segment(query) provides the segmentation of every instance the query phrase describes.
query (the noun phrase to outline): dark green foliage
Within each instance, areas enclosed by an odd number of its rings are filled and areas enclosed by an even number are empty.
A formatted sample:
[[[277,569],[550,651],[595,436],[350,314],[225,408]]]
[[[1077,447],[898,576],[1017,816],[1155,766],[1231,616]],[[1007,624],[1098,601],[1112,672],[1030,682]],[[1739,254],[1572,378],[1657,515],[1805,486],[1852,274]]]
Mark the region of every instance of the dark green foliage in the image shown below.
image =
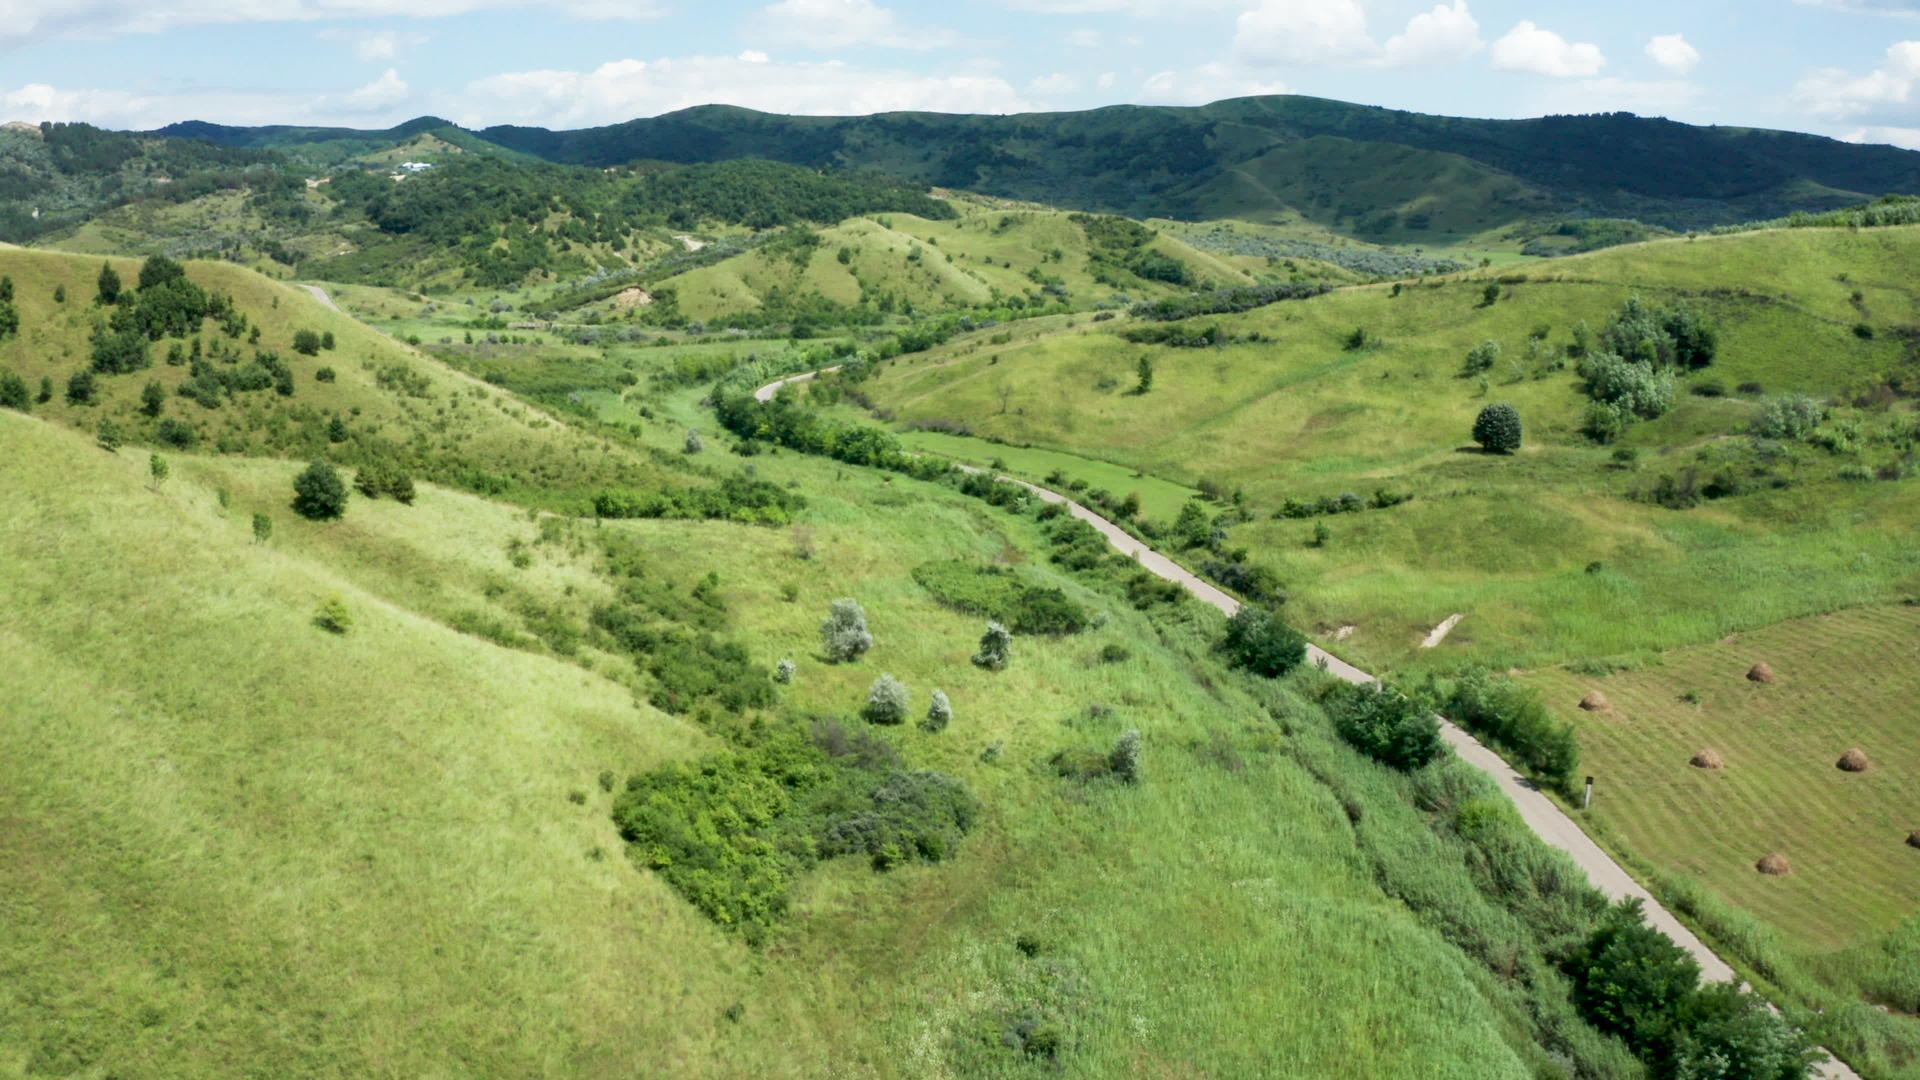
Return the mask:
[[[322,331],[319,344],[321,349],[331,351],[336,347],[335,337],[331,330]]]
[[[1143,356],[1138,360],[1137,371],[1137,384],[1135,390],[1135,394],[1144,395],[1151,390],[1154,379],[1154,364],[1150,356]]]
[[[1137,730],[1130,730],[1119,737],[1110,749],[1103,751],[1094,748],[1080,747],[1058,751],[1047,760],[1057,776],[1085,782],[1108,777],[1131,785],[1141,781],[1141,733]]]
[[[104,263],[97,279],[97,289],[96,302],[105,305],[118,304],[122,291],[122,281],[110,263]]]
[[[694,635],[671,630],[657,638],[656,650],[646,661],[646,668],[660,684],[648,700],[663,711],[676,714],[689,712],[701,700],[710,700],[729,712],[738,713],[748,709],[770,707],[775,701],[769,670],[753,661],[744,646],[703,633]]]
[[[159,417],[165,405],[166,395],[164,388],[156,381],[149,381],[143,388],[141,394],[141,412],[148,417]]]
[[[664,488],[648,492],[604,491],[594,497],[593,512],[597,517],[618,518],[714,519],[773,526],[789,524],[792,514],[807,505],[804,497],[772,482],[730,475],[716,488]]]
[[[1265,565],[1247,562],[1243,552],[1235,552],[1233,558],[1210,559],[1199,565],[1202,574],[1239,595],[1261,604],[1276,606],[1286,603],[1287,593],[1276,572]]]
[[[295,496],[291,507],[304,517],[315,521],[335,520],[344,515],[348,498],[346,486],[333,466],[323,461],[314,461],[294,481]]]
[[[326,383],[332,383],[336,381],[336,375],[335,371],[331,366],[318,368],[315,372],[315,377],[316,381]]]
[[[957,560],[924,564],[913,571],[914,579],[942,602],[962,612],[994,618],[1019,634],[1072,634],[1085,629],[1090,619],[1088,612],[1059,589],[1029,585],[1010,569]]]
[[[150,256],[143,264],[138,277],[138,289],[143,291],[159,287],[185,278],[185,269],[177,262],[163,255]]]
[[[354,621],[349,610],[340,598],[336,597],[322,604],[313,619],[315,625],[335,634],[344,635],[351,629]]]
[[[354,487],[363,495],[370,498],[391,497],[402,504],[411,505],[415,497],[415,488],[412,476],[401,466],[390,459],[378,458],[362,466],[356,473]]]
[[[1304,636],[1264,609],[1249,605],[1241,607],[1227,622],[1226,634],[1220,646],[1232,665],[1271,679],[1285,675],[1304,662],[1307,642]]]
[[[42,376],[38,392],[35,399],[37,403],[46,403],[51,401],[54,393],[53,382],[50,376]]]
[[[1109,767],[1113,775],[1123,782],[1133,784],[1140,782],[1142,766],[1141,733],[1137,730],[1130,730],[1122,735],[1116,742],[1108,757]]]
[[[1352,746],[1383,764],[1404,771],[1418,770],[1443,754],[1438,721],[1425,706],[1380,683],[1355,685],[1339,683],[1326,698],[1327,708],[1341,737]]]
[[[19,332],[20,318],[17,308],[10,300],[0,300],[0,341]]]
[[[14,283],[11,277],[7,275],[0,275],[0,303],[10,303],[14,301],[15,297]]]
[[[1269,284],[1218,288],[1184,297],[1137,304],[1130,310],[1134,316],[1157,321],[1173,321],[1202,315],[1239,313],[1283,301],[1308,299],[1329,292],[1333,286],[1323,283]]]
[[[295,352],[308,356],[316,356],[321,349],[322,345],[320,336],[310,329],[302,329],[295,332],[292,343],[292,347]]]
[[[1659,367],[1700,368],[1712,363],[1717,351],[1717,329],[1691,307],[1683,303],[1671,308],[1655,307],[1647,304],[1636,295],[1630,297],[1601,336],[1603,347],[1629,362],[1643,362]]]
[[[1535,691],[1476,667],[1450,680],[1433,680],[1428,694],[1448,718],[1491,743],[1540,779],[1563,790],[1571,789],[1579,762],[1578,744],[1572,726],[1555,720]]]
[[[56,286],[53,295],[54,302],[58,304],[64,304],[66,300],[66,291],[63,283]]]
[[[1802,1080],[1810,1075],[1809,1060],[1813,1053],[1806,1034],[1770,1010],[1761,998],[1728,982],[1703,985],[1687,1003],[1674,1046],[1672,1076],[1686,1080]]]
[[[94,370],[104,374],[120,374],[134,372],[151,366],[151,357],[147,337],[137,332],[115,331],[103,326],[95,329],[92,341],[91,362]]]
[[[1317,499],[1304,499],[1286,498],[1273,514],[1275,519],[1300,519],[1370,510],[1389,509],[1413,500],[1412,492],[1392,492],[1379,487],[1369,498],[1348,491],[1337,496],[1324,496]]]
[[[989,622],[979,644],[979,649],[970,660],[977,666],[996,671],[1003,670],[1009,662],[1012,636],[1004,626],[997,622]]]
[[[889,743],[826,723],[815,725],[811,737],[789,720],[741,738],[738,748],[689,765],[674,764],[631,778],[614,805],[614,820],[636,855],[707,916],[755,944],[766,941],[784,916],[794,880],[821,859],[863,854],[879,869],[919,859],[936,862],[951,855],[978,815],[978,803],[959,781],[939,773],[906,770]]]
[[[29,410],[31,405],[31,394],[26,382],[12,371],[0,372],[0,408],[8,408],[24,412]]]
[[[1484,373],[1492,369],[1502,353],[1502,347],[1497,341],[1487,340],[1469,350],[1463,365],[1463,374],[1470,376]]]
[[[1472,432],[1473,439],[1489,452],[1507,454],[1515,453],[1522,446],[1523,432],[1521,419],[1516,408],[1509,403],[1495,403],[1485,406],[1477,416]]]
[[[1480,307],[1492,307],[1501,298],[1501,286],[1494,282],[1489,282],[1484,287]]]
[[[94,373],[89,369],[82,369],[73,373],[68,380],[65,393],[65,399],[69,404],[82,405],[94,405],[97,401],[97,389]]]
[[[199,444],[199,431],[192,423],[165,417],[157,424],[155,431],[156,438],[163,444],[182,450],[191,450]]]
[[[1202,500],[1194,497],[1183,505],[1171,529],[1171,537],[1181,548],[1191,548],[1205,546],[1210,542],[1214,529],[1212,516],[1208,513]]]
[[[252,534],[256,543],[265,543],[271,538],[273,527],[272,517],[263,512],[256,512],[251,519]]]

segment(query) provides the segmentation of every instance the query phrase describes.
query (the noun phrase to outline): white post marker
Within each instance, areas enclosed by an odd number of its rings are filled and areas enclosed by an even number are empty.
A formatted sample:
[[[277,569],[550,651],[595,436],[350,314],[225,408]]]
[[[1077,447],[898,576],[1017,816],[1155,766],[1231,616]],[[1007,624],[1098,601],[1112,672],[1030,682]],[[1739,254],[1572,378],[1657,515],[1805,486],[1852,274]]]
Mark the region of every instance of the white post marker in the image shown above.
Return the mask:
[[[1582,809],[1585,811],[1590,809],[1594,782],[1594,777],[1590,775],[1586,777],[1585,792]]]

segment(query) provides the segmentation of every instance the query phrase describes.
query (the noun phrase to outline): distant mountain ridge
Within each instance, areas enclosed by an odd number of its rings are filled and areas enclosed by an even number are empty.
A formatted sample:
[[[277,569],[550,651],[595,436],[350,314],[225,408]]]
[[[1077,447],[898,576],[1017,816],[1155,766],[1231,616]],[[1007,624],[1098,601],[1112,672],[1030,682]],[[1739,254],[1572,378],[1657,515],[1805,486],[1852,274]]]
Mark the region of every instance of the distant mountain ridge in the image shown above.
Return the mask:
[[[1283,218],[1291,214],[1359,235],[1417,241],[1423,233],[1463,234],[1524,217],[1597,215],[1631,217],[1677,229],[1840,207],[1890,193],[1920,193],[1920,153],[1784,131],[1698,126],[1622,113],[1498,120],[1443,117],[1301,96],[1234,98],[1199,107],[1115,106],[1077,112],[994,115],[890,113],[850,117],[786,116],[731,106],[703,106],[607,126],[565,131],[505,125],[470,132],[471,139],[554,162],[603,167],[644,160],[690,163],[757,157],[816,167],[868,169],[925,184],[1138,216]],[[153,134],[199,138],[235,147],[268,148],[320,140],[397,141],[429,131],[470,134],[436,117],[423,117],[384,131],[176,124]]]

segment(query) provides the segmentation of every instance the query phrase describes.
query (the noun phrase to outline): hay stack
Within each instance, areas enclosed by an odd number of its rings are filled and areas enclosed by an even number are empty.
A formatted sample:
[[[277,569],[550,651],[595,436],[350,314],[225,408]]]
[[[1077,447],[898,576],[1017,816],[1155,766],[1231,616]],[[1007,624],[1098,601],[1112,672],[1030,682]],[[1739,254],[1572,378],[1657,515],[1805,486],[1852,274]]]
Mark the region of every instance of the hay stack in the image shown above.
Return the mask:
[[[1714,750],[1707,748],[1699,751],[1691,758],[1689,763],[1693,766],[1711,771],[1716,771],[1725,767],[1722,759]]]
[[[1594,712],[1609,711],[1611,707],[1610,703],[1604,695],[1595,689],[1584,696],[1579,703],[1579,708],[1585,711]]]
[[[1776,682],[1776,676],[1772,668],[1765,661],[1754,664],[1745,677],[1750,681],[1761,684],[1770,684]]]
[[[1757,862],[1756,868],[1760,873],[1771,876],[1788,876],[1792,871],[1790,863],[1784,855],[1777,853],[1772,853]]]
[[[1844,771],[1855,773],[1864,772],[1870,767],[1871,763],[1865,752],[1856,747],[1848,750],[1836,761],[1836,767]]]

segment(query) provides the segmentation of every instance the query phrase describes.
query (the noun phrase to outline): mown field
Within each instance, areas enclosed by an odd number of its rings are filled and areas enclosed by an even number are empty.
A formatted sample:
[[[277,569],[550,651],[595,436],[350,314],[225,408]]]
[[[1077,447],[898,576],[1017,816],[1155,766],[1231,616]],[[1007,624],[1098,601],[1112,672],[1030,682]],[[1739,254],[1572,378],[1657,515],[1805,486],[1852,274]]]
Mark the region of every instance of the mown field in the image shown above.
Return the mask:
[[[1903,473],[1914,426],[1904,391],[1913,370],[1899,328],[1920,322],[1920,301],[1905,276],[1920,232],[1804,230],[1636,245],[1530,267],[1394,286],[1374,285],[1180,325],[1219,328],[1229,343],[1190,349],[1126,341],[1138,318],[1072,326],[1050,321],[1043,336],[998,345],[979,333],[882,366],[862,391],[900,423],[954,422],[993,439],[1089,456],[1188,486],[1243,493],[1249,519],[1229,539],[1290,586],[1293,618],[1322,632],[1355,626],[1344,647],[1370,665],[1402,671],[1474,661],[1523,667],[1697,644],[1799,615],[1901,598],[1920,584],[1920,568],[1905,541],[1916,515],[1914,484],[1871,480],[1876,468]],[[1598,333],[1633,294],[1659,305],[1686,301],[1718,323],[1719,351],[1711,366],[1683,376],[1668,414],[1633,425],[1615,446],[1596,446],[1580,430],[1586,401],[1564,349],[1582,322]],[[1765,467],[1790,486],[1755,489],[1679,512],[1633,498],[1666,478],[1752,465],[1745,433],[1772,395],[1817,394],[1862,432],[1844,453],[1796,443],[1771,448]],[[1513,402],[1525,421],[1527,446],[1512,458],[1482,454],[1468,436],[1476,412],[1491,401]],[[1304,520],[1274,518],[1284,502],[1381,492],[1414,498],[1393,508]],[[1465,353],[1487,339],[1503,346],[1485,377],[1462,376]],[[1426,631],[1454,612],[1467,616],[1441,650],[1417,648]],[[1155,366],[1151,392],[1133,393],[1142,357]],[[1362,348],[1346,347],[1356,328],[1368,335]]]
[[[1649,667],[1598,677],[1555,668],[1526,677],[1578,731],[1586,770],[1599,778],[1591,819],[1605,838],[1662,873],[1689,879],[1771,927],[1790,956],[1907,1013],[1920,1012],[1920,957],[1912,899],[1920,893],[1920,853],[1905,842],[1920,815],[1920,724],[1911,703],[1920,686],[1913,659],[1920,648],[1920,609],[1905,605],[1862,607],[1831,615],[1792,620],[1667,655]],[[1776,877],[1755,872],[1756,861],[1774,852],[1787,856],[1793,873]],[[1841,771],[1836,762],[1849,749],[1862,749],[1872,763],[1864,773]],[[1761,685],[1745,678],[1754,663],[1771,665],[1777,681]],[[1573,706],[1595,689],[1612,707],[1588,713]],[[1725,764],[1717,771],[1688,764],[1702,750],[1713,750]]]

